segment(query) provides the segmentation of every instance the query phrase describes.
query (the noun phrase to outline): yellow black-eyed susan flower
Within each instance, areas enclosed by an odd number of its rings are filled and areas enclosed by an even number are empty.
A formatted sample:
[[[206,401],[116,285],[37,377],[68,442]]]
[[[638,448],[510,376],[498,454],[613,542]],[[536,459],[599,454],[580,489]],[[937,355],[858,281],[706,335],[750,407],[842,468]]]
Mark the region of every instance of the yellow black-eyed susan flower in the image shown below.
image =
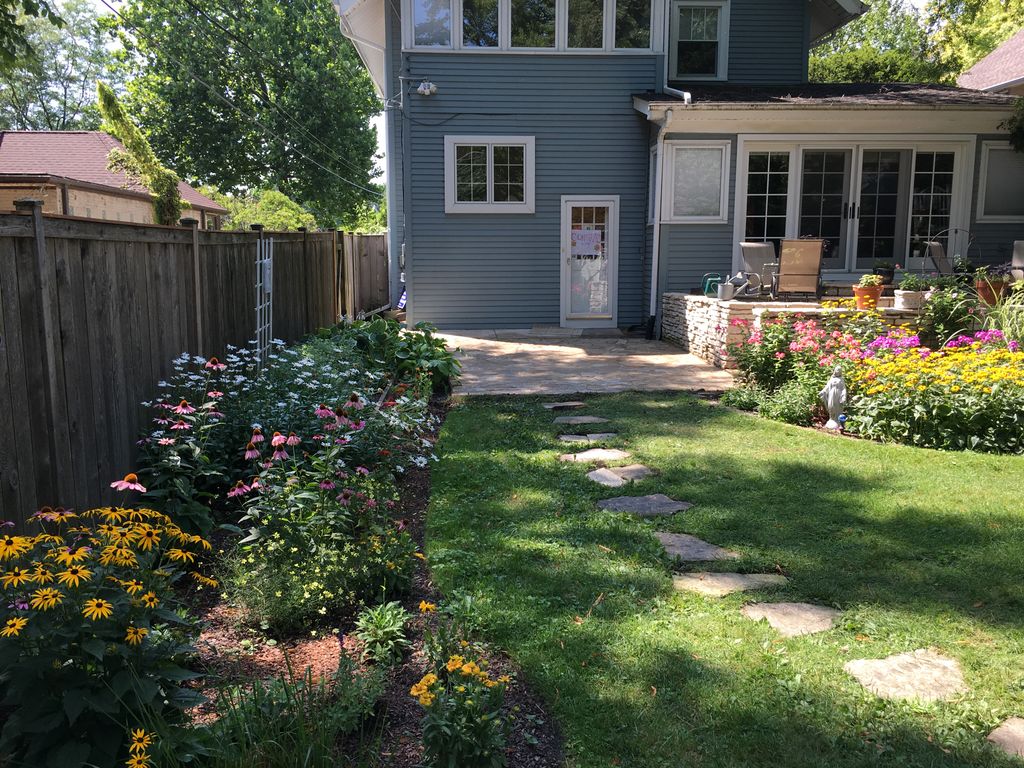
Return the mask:
[[[14,617],[7,620],[3,629],[0,629],[0,637],[8,637],[17,636],[28,623],[27,619],[19,617]]]
[[[79,565],[71,565],[64,571],[57,574],[58,583],[73,587],[78,587],[81,581],[88,581],[92,577],[92,572]]]
[[[149,632],[149,630],[143,627],[129,626],[126,631],[125,641],[130,645],[137,646],[141,644],[144,638]]]
[[[97,598],[86,599],[82,613],[87,619],[94,620],[109,618],[112,614],[113,605],[104,599]]]
[[[47,587],[38,589],[33,592],[30,602],[30,607],[36,610],[48,610],[54,607],[63,601],[63,595],[59,590]]]

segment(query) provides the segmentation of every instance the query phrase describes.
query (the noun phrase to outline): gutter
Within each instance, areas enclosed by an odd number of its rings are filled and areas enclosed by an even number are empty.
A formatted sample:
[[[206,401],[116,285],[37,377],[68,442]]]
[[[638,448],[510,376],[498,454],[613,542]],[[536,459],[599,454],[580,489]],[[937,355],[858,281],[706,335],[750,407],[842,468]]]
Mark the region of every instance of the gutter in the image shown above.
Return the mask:
[[[658,296],[660,285],[660,244],[662,224],[662,186],[664,147],[665,136],[673,114],[673,109],[666,109],[658,126],[658,132],[656,142],[655,174],[654,187],[655,191],[653,216],[654,222],[654,228],[652,242],[652,250],[650,296],[647,335],[648,340],[654,338],[658,303]]]

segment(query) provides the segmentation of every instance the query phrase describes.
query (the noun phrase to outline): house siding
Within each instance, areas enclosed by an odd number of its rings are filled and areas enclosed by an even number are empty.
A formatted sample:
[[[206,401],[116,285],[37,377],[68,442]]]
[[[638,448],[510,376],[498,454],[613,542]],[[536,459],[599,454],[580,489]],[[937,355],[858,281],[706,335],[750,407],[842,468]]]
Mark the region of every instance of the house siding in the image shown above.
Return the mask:
[[[1007,141],[1007,134],[978,136],[976,143],[973,188],[970,216],[973,241],[968,257],[977,264],[993,265],[1004,264],[1011,261],[1014,240],[1024,240],[1024,223],[978,223],[978,205],[982,166],[982,143],[986,141]]]
[[[646,210],[649,126],[633,108],[630,95],[656,87],[660,56],[587,56],[406,53],[404,59],[407,75],[435,82],[439,92],[431,97],[408,96],[405,116],[411,127],[411,168],[407,252],[411,319],[450,328],[515,327],[560,323],[560,279],[561,196],[566,195],[619,195],[618,324],[623,327],[640,323],[644,318],[643,266],[646,250]],[[535,214],[445,214],[444,209],[444,136],[482,134],[535,136]]]
[[[402,288],[400,259],[406,238],[405,215],[405,159],[403,149],[401,113],[393,107],[385,107],[386,152],[388,199],[388,243],[390,255],[389,286],[393,306],[397,305]],[[402,65],[402,36],[400,15],[396,4],[389,3],[385,5],[386,43],[385,74],[388,90],[384,98],[397,97],[403,92],[400,77]]]

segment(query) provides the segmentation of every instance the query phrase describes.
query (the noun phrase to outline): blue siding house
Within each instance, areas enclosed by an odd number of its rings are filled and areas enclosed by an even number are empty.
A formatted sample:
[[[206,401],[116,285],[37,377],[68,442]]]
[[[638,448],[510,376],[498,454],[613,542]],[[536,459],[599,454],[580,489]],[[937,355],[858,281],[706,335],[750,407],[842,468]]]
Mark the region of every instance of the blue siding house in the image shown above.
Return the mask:
[[[950,253],[994,263],[1008,260],[1013,239],[1024,239],[1024,156],[1012,152],[1000,124],[1012,113],[1011,97],[942,86],[807,83],[808,51],[818,41],[864,12],[856,0],[336,0],[343,31],[354,42],[385,103],[392,293],[407,289],[409,321],[429,321],[443,328],[524,328],[539,324],[586,328],[647,327],[656,332],[662,292],[698,290],[703,273],[742,269],[740,242],[811,236],[829,241],[825,270],[834,280],[853,279],[880,260],[925,269],[923,241],[941,237]]]

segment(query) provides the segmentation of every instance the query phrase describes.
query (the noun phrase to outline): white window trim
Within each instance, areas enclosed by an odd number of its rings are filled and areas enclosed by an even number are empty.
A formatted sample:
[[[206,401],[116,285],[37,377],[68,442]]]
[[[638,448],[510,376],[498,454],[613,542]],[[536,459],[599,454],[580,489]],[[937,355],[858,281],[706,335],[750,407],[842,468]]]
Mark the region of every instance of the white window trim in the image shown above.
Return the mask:
[[[1007,141],[982,141],[981,152],[976,219],[977,223],[1024,223],[1024,215],[985,215],[985,199],[988,179],[989,159],[991,150],[1012,150],[1011,144]]]
[[[663,143],[665,148],[662,173],[662,193],[664,203],[662,207],[662,222],[673,224],[721,224],[729,222],[729,197],[732,141],[726,140],[690,141],[668,140]],[[720,149],[722,154],[720,210],[719,215],[705,216],[676,216],[674,203],[675,187],[675,155],[677,149]]]
[[[466,214],[533,214],[535,210],[535,136],[461,135],[445,135],[444,140],[444,175],[445,213]],[[503,202],[499,203],[491,202],[493,195],[493,146],[521,145],[525,147],[524,158],[524,202],[520,203]],[[457,202],[456,197],[456,148],[460,145],[487,145],[487,202]]]
[[[665,25],[666,31],[665,50],[669,53],[666,57],[666,81],[682,81],[718,82],[728,80],[729,45],[730,35],[730,0],[672,0],[669,4],[669,23]],[[677,76],[677,59],[678,49],[673,43],[678,34],[678,18],[677,7],[719,7],[719,41],[717,71],[715,75],[689,75]]]
[[[462,23],[463,15],[462,0],[449,0],[451,16],[449,45],[435,46],[415,45],[414,0],[401,0],[403,50],[421,53],[447,53],[458,51],[488,55],[497,53],[527,55],[546,55],[554,53],[573,55],[592,55],[596,53],[613,53],[619,55],[650,55],[662,52],[664,36],[659,33],[663,25],[663,2],[652,1],[651,13],[650,46],[645,49],[621,49],[615,47],[615,0],[604,0],[603,46],[597,48],[568,48],[568,0],[556,0],[556,36],[554,48],[531,48],[511,47],[511,14],[512,0],[498,0],[499,34],[498,46],[476,47],[464,46]],[[710,0],[714,3],[723,0]]]

